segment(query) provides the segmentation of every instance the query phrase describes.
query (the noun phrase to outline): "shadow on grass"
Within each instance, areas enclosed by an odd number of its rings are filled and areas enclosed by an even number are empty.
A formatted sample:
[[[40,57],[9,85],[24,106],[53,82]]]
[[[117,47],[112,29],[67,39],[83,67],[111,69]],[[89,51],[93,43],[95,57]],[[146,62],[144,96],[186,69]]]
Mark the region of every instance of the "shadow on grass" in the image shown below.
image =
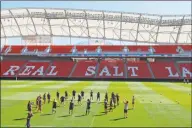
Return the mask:
[[[82,115],[74,116],[77,117],[82,117],[87,115],[84,114]]]
[[[112,119],[109,121],[116,121],[121,120],[126,118],[122,117],[120,118]]]
[[[59,116],[59,118],[66,117],[72,116],[70,115],[65,115],[63,116]]]
[[[44,116],[53,115],[50,113],[46,114],[42,114],[39,116]]]
[[[27,118],[16,118],[18,119],[13,119],[14,121],[25,120]]]
[[[107,114],[103,113],[101,114],[93,115],[96,116],[102,116]]]

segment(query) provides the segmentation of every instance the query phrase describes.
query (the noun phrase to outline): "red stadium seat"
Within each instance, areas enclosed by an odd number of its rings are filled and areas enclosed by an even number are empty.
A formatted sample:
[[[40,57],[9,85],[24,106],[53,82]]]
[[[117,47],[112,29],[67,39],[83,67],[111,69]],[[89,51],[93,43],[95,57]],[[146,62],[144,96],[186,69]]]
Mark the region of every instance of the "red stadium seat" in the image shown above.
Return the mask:
[[[97,78],[125,78],[124,68],[124,64],[122,60],[104,60],[100,62],[99,69],[97,74]]]
[[[72,70],[75,63],[71,61],[54,61],[47,71],[47,72],[46,76],[49,77],[68,77],[70,74]]]
[[[47,69],[50,63],[51,62],[28,62],[19,72],[18,76],[27,77],[43,77],[45,72],[46,72]]]
[[[94,72],[96,68],[97,61],[90,61],[92,60],[88,61],[90,60],[82,61],[84,60],[77,62],[76,68],[75,69],[71,77],[86,77],[91,78],[92,76],[92,79],[95,75],[95,72]]]
[[[190,79],[189,78],[191,79],[192,77],[192,63],[180,63],[178,64],[181,74],[182,77]]]
[[[151,63],[150,64],[151,68],[156,79],[157,78],[171,78],[169,79],[174,78],[180,78],[180,76],[176,69],[174,65],[174,62],[153,62]]]
[[[1,76],[4,77],[12,77],[16,76],[18,72],[19,72],[21,68],[26,62],[27,61],[15,61],[11,60],[13,61],[9,61],[3,60],[5,61],[1,61]]]
[[[128,78],[152,78],[152,77],[149,70],[146,62],[144,61],[137,62],[129,61],[127,64],[127,70],[126,68],[128,75],[127,73]]]

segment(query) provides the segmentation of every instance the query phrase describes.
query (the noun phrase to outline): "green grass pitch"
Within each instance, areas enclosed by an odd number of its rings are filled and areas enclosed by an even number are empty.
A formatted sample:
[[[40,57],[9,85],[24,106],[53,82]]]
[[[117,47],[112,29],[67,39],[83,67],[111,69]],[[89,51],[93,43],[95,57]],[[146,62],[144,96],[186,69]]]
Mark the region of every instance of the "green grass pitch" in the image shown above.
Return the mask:
[[[74,112],[72,116],[68,116],[68,110],[69,106],[67,101],[65,106],[61,106],[57,108],[57,113],[52,115],[52,103],[43,105],[43,113],[36,113],[35,109],[33,109],[34,116],[31,119],[31,126],[34,127],[120,127],[134,127],[138,126],[149,127],[179,127],[191,127],[191,84],[163,82],[111,82],[113,81],[106,82],[102,81],[98,82],[94,81],[18,81],[2,80],[1,83],[1,127],[25,127],[27,114],[27,102],[30,100],[35,102],[36,97],[40,94],[42,95],[46,92],[50,92],[53,100],[56,96],[56,92],[58,88],[60,95],[64,95],[64,91],[67,90],[70,94],[74,88],[77,92],[77,95],[81,90],[85,90],[85,99],[89,98],[89,93],[92,88],[94,94],[94,98],[93,102],[91,106],[91,111],[88,116],[84,116],[86,107],[86,102],[84,99],[82,106],[78,105],[76,100],[75,105]],[[107,90],[110,98],[112,92],[119,93],[120,97],[120,105],[111,112],[106,115],[103,114],[104,110],[104,106],[103,103],[99,103],[99,104],[95,102],[96,98],[96,92],[101,92],[101,101],[103,102],[104,94]],[[124,107],[123,101],[126,97],[131,103],[131,99],[134,94],[136,98],[135,110],[128,110],[128,118],[124,119],[123,107]],[[131,104],[129,104],[129,108],[133,108]]]

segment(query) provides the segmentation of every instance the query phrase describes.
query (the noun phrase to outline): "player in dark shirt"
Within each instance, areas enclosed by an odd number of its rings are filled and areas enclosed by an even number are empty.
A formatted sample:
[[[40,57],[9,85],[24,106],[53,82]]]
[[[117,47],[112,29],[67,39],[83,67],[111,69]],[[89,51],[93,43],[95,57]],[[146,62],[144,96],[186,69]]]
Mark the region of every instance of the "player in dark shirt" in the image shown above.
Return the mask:
[[[91,89],[90,96],[90,100],[93,100],[93,91]]]
[[[46,93],[44,93],[43,97],[44,105],[46,102]]]
[[[110,102],[110,111],[113,111],[113,107],[112,109],[113,105],[113,99],[111,97]]]
[[[59,94],[60,94],[58,90],[57,91],[56,95],[57,99],[58,101],[59,99]]]
[[[111,97],[113,100],[115,96],[114,92],[112,92]]]
[[[52,114],[55,113],[56,113],[57,103],[56,99],[54,99],[52,109]]]
[[[32,103],[29,101],[27,105],[27,108],[29,112],[32,112]]]
[[[49,92],[48,93],[47,95],[48,103],[50,103],[51,96]]]
[[[105,99],[107,100],[108,103],[108,93],[106,91],[105,95]]]
[[[68,99],[68,93],[69,92],[65,91],[65,98]]]
[[[64,96],[61,96],[60,99],[61,104],[64,104],[65,98]]]
[[[105,114],[107,114],[107,106],[108,108],[107,103],[107,98],[106,100],[105,98],[104,103]]]
[[[81,104],[81,96],[82,95],[78,94],[78,104]]]
[[[73,114],[74,104],[73,100],[72,99],[69,105],[69,114],[72,115]]]
[[[133,95],[132,100],[132,109],[134,109],[135,101],[135,97]]]
[[[83,100],[84,98],[84,91],[81,91],[81,96]]]
[[[116,94],[117,106],[119,105],[119,94],[118,93]]]
[[[116,95],[113,100],[114,106],[115,109],[116,107],[116,101],[117,103],[116,99]]]
[[[74,89],[72,92],[72,97],[73,95],[72,99],[75,99],[76,91]]]
[[[38,111],[37,109],[38,113],[40,111],[41,114],[42,110],[42,101],[41,97],[40,97],[38,105]]]
[[[32,112],[29,112],[27,116],[27,120],[26,124],[27,128],[30,128],[30,120],[33,115]]]
[[[100,101],[100,92],[97,92],[97,101]]]
[[[91,104],[91,102],[88,98],[87,102],[86,113],[87,116],[90,112]]]
[[[39,97],[40,96],[37,96],[36,101],[36,108],[38,109]]]

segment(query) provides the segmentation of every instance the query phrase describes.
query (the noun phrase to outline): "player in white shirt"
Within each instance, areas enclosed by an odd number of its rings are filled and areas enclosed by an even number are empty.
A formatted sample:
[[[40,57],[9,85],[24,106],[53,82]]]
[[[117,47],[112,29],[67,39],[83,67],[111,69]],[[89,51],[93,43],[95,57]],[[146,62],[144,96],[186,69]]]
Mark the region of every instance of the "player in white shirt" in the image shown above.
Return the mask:
[[[128,108],[128,100],[125,99],[124,102],[124,118],[127,118]]]

